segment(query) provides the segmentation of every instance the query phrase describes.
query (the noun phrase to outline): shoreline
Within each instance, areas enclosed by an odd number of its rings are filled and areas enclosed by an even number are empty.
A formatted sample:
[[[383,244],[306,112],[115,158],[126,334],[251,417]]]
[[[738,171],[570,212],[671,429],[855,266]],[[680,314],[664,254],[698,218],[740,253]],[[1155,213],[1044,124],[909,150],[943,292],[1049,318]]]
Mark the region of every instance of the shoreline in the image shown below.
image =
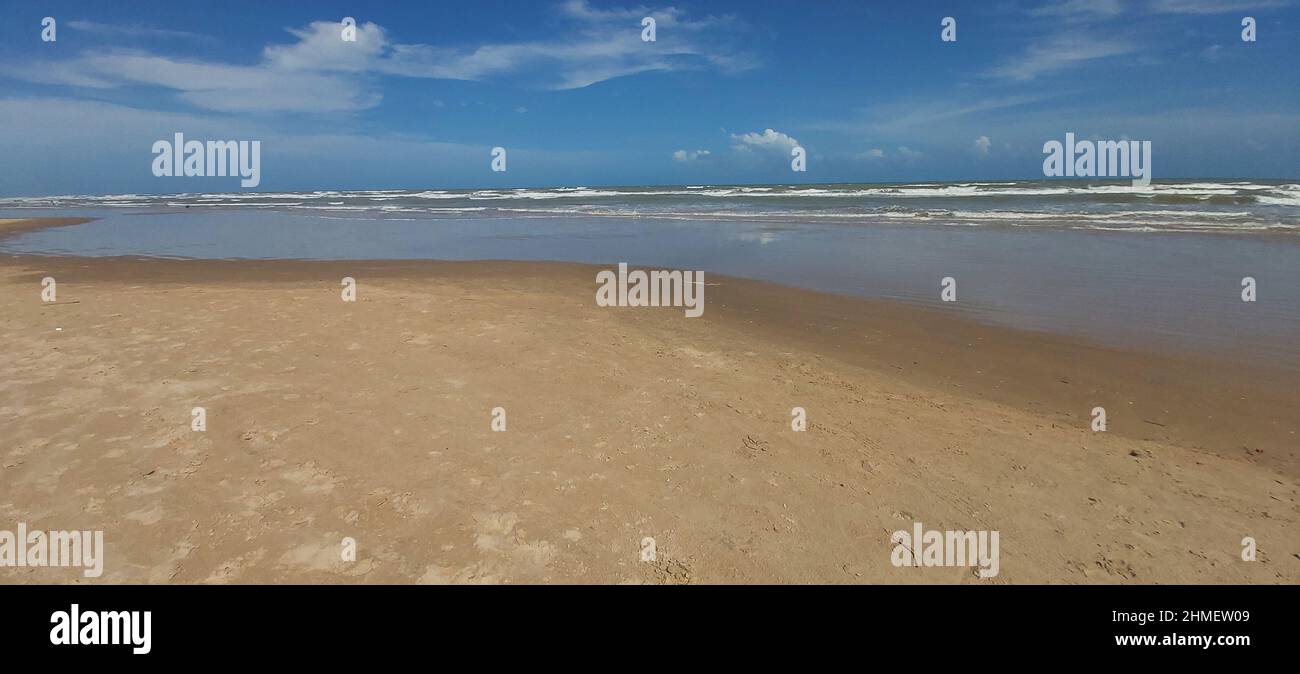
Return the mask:
[[[921,226],[842,226],[772,227],[755,223],[709,221],[689,223],[651,219],[636,223],[601,217],[549,220],[486,218],[460,222],[412,219],[349,220],[260,209],[216,211],[179,214],[88,212],[101,218],[89,224],[31,233],[0,244],[0,250],[16,255],[228,260],[520,260],[612,264],[616,261],[664,269],[691,269],[856,297],[866,297],[966,314],[987,323],[1078,337],[1097,343],[1164,353],[1208,354],[1248,365],[1286,368],[1300,374],[1300,353],[1293,345],[1300,336],[1300,295],[1286,281],[1298,271],[1294,246],[1257,233],[1210,237],[1199,234],[1118,234],[1070,229]],[[938,281],[949,277],[961,280],[961,302],[939,302]],[[1259,277],[1260,303],[1243,303],[1240,285],[1244,276]]]
[[[1125,399],[1123,426],[1108,431],[1139,440],[1161,440],[1218,447],[1209,451],[1225,457],[1235,455],[1226,444],[1240,439],[1240,452],[1255,459],[1266,453],[1268,462],[1300,478],[1300,423],[1258,414],[1258,409],[1283,409],[1300,401],[1292,392],[1300,360],[1269,367],[1237,362],[1220,355],[1146,345],[1118,346],[1075,335],[1001,325],[926,304],[899,299],[866,298],[704,271],[710,280],[705,305],[712,318],[742,329],[759,328],[768,339],[805,341],[822,356],[892,374],[904,373],[927,386],[956,389],[1014,407],[1048,414],[1059,423],[1085,423],[1094,399]],[[82,256],[0,253],[0,268],[35,267],[81,280],[144,283],[299,282],[345,276],[391,279],[462,279],[479,275],[508,280],[589,279],[609,265],[553,261],[505,260],[360,259],[350,260],[170,258],[145,256]],[[94,218],[48,218],[0,223],[0,238],[8,234],[79,224]],[[1242,421],[1230,432],[1224,432],[1223,417]],[[1219,388],[1218,392],[1198,391],[1209,381]],[[993,344],[996,348],[979,350],[980,343]],[[1174,393],[1172,405],[1160,394]]]

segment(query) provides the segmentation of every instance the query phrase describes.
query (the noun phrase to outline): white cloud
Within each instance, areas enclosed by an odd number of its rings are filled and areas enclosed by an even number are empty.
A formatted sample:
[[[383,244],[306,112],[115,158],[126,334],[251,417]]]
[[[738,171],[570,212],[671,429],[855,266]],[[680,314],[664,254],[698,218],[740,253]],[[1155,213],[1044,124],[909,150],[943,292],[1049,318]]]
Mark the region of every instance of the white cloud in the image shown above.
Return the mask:
[[[709,150],[700,150],[690,151],[682,149],[683,150],[678,150],[673,153],[673,159],[678,162],[688,162],[697,160],[701,157],[710,155],[711,154]]]
[[[982,157],[988,156],[989,154],[991,143],[990,139],[986,135],[982,135],[975,139],[973,144],[976,154]]]
[[[156,28],[138,24],[111,24],[80,20],[68,20],[65,25],[76,31],[113,37],[188,39],[195,39],[210,40],[211,38],[191,32]]]
[[[997,77],[1023,81],[1095,60],[1129,54],[1137,50],[1133,44],[1116,39],[1103,39],[1082,35],[1063,33],[1051,37],[1044,41],[1030,45],[1025,51],[991,70],[988,74]]]
[[[1038,16],[1071,17],[1075,16],[1106,17],[1114,16],[1123,12],[1123,6],[1119,0],[1061,0],[1029,10],[1031,15]]]
[[[750,151],[755,149],[766,151],[778,151],[784,154],[789,154],[790,150],[799,145],[798,141],[789,135],[767,128],[762,133],[754,132],[742,134],[730,134],[734,143],[733,148],[739,151]]]
[[[526,77],[531,85],[552,89],[580,88],[612,78],[646,72],[704,68],[733,72],[755,67],[752,59],[728,46],[727,32],[737,27],[733,19],[709,17],[690,22],[679,9],[597,10],[582,0],[571,0],[560,6],[560,14],[570,24],[567,29],[547,31],[542,39],[528,42],[485,44],[463,48],[397,43],[383,27],[368,22],[356,26],[355,41],[343,42],[340,22],[318,21],[288,31],[296,41],[264,47],[260,62],[250,66],[180,58],[139,51],[84,52],[66,60],[0,64],[0,74],[39,83],[100,88],[151,86],[173,91],[182,100],[197,107],[224,112],[348,112],[375,107],[382,99],[375,82],[377,76],[467,80],[515,76]],[[80,29],[132,36],[183,36],[179,32],[74,21]],[[662,28],[653,46],[641,41],[639,17],[654,16]]]
[[[866,160],[871,161],[881,159],[885,157],[885,151],[879,148],[873,148],[863,152],[861,152],[851,155],[852,158],[858,160]]]
[[[1154,0],[1149,3],[1137,5],[1137,9],[1144,8],[1154,13],[1205,15],[1256,11],[1291,6],[1296,0]],[[1033,16],[1076,18],[1082,19],[1097,18],[1102,19],[1118,16],[1126,11],[1125,3],[1120,0],[1058,0],[1030,9],[1028,13]]]
[[[1292,4],[1292,0],[1156,0],[1151,6],[1152,11],[1158,13],[1181,14],[1217,14],[1255,11],[1288,6]]]
[[[948,93],[940,97],[929,99],[907,98],[857,111],[857,117],[847,120],[820,121],[804,125],[810,129],[871,136],[890,135],[917,130],[928,131],[937,125],[950,126],[956,119],[1021,106],[1045,100],[1049,97],[1043,94],[1006,96],[970,101],[957,101]]]
[[[658,11],[642,8],[624,11],[591,9],[584,0],[572,0],[560,6],[560,13],[574,24],[570,30],[547,31],[541,40],[510,43],[488,43],[466,48],[452,48],[392,42],[384,29],[372,23],[357,26],[356,43],[341,42],[338,23],[318,21],[303,29],[290,31],[300,40],[293,44],[269,47],[265,53],[268,63],[287,68],[363,71],[410,77],[469,80],[531,72],[544,89],[576,89],[616,77],[651,71],[667,71],[708,66],[731,72],[754,66],[750,60],[730,53],[724,33],[735,27],[733,20],[710,18],[688,22],[676,8]],[[640,17],[654,16],[659,26],[674,28],[659,32],[653,45],[640,40]]]
[[[199,108],[223,112],[330,112],[353,111],[373,107],[380,102],[381,96],[354,76],[322,70],[296,70],[265,62],[256,66],[244,66],[178,59],[135,51],[115,51],[106,53],[88,54],[59,62],[21,65],[0,65],[0,72],[17,78],[46,83],[81,87],[112,88],[130,86],[151,86],[173,91],[179,99]]]
[[[587,0],[567,0],[560,5],[560,9],[563,14],[593,22],[610,21],[624,21],[631,20],[637,22],[644,17],[653,16],[659,25],[672,25],[681,11],[671,7],[655,12],[642,6],[623,9],[600,9],[592,8]]]

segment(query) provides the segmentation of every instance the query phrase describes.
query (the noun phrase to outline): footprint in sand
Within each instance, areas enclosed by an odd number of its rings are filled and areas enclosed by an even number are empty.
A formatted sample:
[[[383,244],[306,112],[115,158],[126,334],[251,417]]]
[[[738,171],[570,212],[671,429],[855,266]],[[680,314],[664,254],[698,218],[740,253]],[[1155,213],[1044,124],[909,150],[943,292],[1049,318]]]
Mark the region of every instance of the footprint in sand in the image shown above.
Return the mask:
[[[304,494],[322,494],[332,492],[335,487],[337,481],[326,471],[318,468],[314,461],[309,461],[281,474],[282,478],[301,486]]]
[[[150,526],[160,521],[164,515],[164,511],[160,504],[155,503],[152,507],[135,511],[127,514],[126,519],[140,523],[146,526]]]
[[[543,573],[548,565],[553,561],[557,553],[554,545],[544,540],[528,541],[522,530],[518,528],[519,518],[514,512],[481,514],[475,518],[476,525],[475,549],[494,556],[507,576],[532,575]]]

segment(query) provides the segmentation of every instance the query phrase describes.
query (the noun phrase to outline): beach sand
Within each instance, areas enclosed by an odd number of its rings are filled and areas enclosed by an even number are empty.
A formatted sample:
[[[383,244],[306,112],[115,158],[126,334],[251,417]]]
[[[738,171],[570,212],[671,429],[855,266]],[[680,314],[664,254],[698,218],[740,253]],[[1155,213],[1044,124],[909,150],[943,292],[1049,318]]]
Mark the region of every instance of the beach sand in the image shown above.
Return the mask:
[[[107,550],[103,577],[86,580],[77,568],[0,568],[2,583],[380,583],[1164,583],[1297,582],[1300,578],[1300,466],[1295,372],[1248,369],[1189,354],[1150,354],[976,323],[932,309],[831,295],[709,275],[703,317],[686,319],[681,308],[599,308],[594,302],[596,266],[557,263],[479,262],[196,261],[0,256],[0,523],[0,528],[102,529]],[[890,534],[916,523],[938,530],[998,530],[1001,573],[981,580],[971,568],[893,567]],[[57,303],[41,302],[41,278],[57,279]],[[340,278],[357,279],[357,302],[342,302]],[[1094,406],[1107,409],[1107,432],[1089,430]],[[791,431],[791,408],[807,410],[808,431]],[[189,428],[194,406],[206,408],[207,431]],[[1259,543],[1256,562],[1240,558],[1247,535]],[[343,538],[356,539],[356,562],[341,561]],[[656,561],[640,561],[644,537],[655,538]],[[491,430],[494,407],[506,410],[506,431]]]

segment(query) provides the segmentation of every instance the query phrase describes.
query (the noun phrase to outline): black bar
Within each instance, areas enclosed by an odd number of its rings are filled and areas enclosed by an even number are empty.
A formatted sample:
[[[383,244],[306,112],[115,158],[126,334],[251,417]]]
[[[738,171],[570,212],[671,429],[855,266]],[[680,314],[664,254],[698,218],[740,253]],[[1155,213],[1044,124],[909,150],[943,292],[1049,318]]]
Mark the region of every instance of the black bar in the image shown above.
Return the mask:
[[[1200,662],[1207,658],[1243,664],[1280,655],[1295,643],[1295,613],[1300,586],[1122,586],[584,587],[274,586],[17,586],[1,588],[0,637],[4,652],[41,662],[121,660],[124,664],[254,662],[264,655],[290,656],[296,661],[328,664],[368,653],[428,659],[433,648],[445,667],[469,657],[457,670],[515,657],[538,666],[553,659],[578,661],[597,647],[622,649],[628,658],[661,658],[686,648],[725,649],[736,663],[806,650],[810,658],[838,655],[862,662],[910,653],[922,662],[974,653],[991,664],[1033,653],[1053,657],[1053,665],[1065,666],[1074,658],[1102,658],[1113,661]],[[150,653],[135,654],[131,645],[52,645],[52,615],[75,605],[84,619],[87,611],[150,611]],[[1248,637],[1249,645],[1117,645],[1116,636]],[[1116,612],[1153,616],[1150,622],[1116,621]]]

